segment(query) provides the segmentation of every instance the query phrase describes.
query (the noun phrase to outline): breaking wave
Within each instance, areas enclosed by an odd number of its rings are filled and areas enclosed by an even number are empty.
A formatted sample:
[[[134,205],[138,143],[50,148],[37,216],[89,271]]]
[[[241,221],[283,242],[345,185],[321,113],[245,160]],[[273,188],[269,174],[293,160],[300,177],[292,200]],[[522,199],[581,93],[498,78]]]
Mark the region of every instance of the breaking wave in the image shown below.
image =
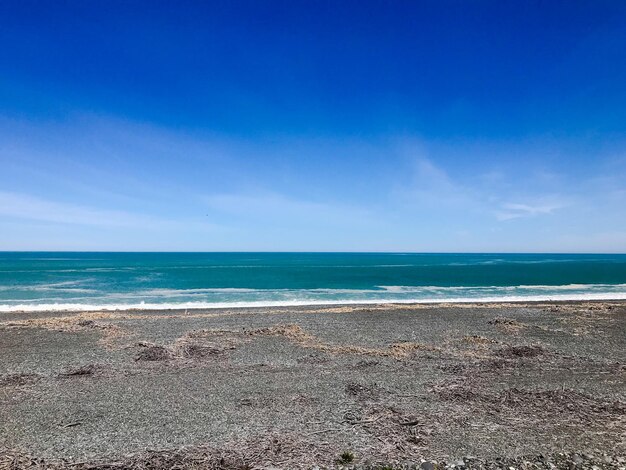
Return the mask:
[[[0,312],[42,311],[127,310],[198,309],[255,307],[281,307],[315,305],[336,305],[408,303],[472,303],[605,300],[626,300],[626,284],[569,284],[560,286],[535,285],[455,287],[437,286],[378,286],[372,289],[263,289],[229,288],[167,289],[147,289],[124,293],[120,292],[103,295],[63,298],[41,298],[25,300],[4,300],[0,307]]]

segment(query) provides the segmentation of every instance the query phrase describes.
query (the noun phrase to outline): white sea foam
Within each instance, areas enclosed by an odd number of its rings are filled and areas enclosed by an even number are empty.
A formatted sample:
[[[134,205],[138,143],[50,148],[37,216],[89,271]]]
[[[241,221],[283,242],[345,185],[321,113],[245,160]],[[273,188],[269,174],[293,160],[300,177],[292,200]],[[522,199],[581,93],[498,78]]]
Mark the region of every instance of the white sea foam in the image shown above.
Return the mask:
[[[471,297],[453,297],[431,298],[397,299],[300,300],[213,302],[150,303],[118,304],[55,303],[38,304],[0,305],[0,312],[70,311],[117,311],[140,310],[174,310],[260,307],[276,307],[330,305],[360,305],[383,304],[429,304],[452,303],[489,303],[512,302],[559,301],[626,300],[626,292],[571,294],[537,295],[527,295]]]

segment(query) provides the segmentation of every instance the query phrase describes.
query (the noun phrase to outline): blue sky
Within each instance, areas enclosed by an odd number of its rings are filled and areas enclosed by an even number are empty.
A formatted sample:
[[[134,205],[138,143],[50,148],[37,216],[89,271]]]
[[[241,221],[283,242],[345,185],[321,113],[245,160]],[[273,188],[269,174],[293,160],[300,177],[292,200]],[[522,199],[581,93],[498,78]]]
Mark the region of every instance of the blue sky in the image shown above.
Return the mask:
[[[626,252],[626,3],[619,1],[341,1],[88,2],[78,1],[43,2],[27,0],[0,4],[0,250],[391,251]]]

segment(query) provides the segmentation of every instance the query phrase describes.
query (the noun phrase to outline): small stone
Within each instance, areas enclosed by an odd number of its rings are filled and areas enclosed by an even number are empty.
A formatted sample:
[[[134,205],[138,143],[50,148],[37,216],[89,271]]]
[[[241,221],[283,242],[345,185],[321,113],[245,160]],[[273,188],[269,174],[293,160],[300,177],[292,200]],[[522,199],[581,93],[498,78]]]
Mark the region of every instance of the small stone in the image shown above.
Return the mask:
[[[424,470],[435,470],[435,467],[433,463],[428,461],[426,461],[421,464],[421,469]]]

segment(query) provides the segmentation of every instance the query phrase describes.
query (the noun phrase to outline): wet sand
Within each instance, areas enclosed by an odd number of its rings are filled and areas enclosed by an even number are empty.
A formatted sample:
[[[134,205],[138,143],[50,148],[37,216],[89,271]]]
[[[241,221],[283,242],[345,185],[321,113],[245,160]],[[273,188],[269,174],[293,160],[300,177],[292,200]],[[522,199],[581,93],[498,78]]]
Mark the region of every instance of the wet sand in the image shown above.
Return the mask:
[[[0,313],[0,468],[141,468],[302,468],[343,466],[365,468],[436,464],[441,466],[550,468],[590,467],[626,467],[626,302],[547,302],[524,304],[390,305],[175,311]]]

